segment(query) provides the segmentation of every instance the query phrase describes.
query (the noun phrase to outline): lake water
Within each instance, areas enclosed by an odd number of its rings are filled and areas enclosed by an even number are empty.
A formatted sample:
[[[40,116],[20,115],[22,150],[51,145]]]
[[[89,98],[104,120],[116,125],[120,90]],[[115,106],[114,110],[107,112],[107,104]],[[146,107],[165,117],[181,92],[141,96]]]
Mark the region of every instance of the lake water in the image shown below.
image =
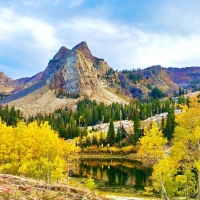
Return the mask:
[[[76,171],[74,172],[73,176],[84,178],[93,178],[95,181],[100,182],[103,187],[131,187],[138,190],[139,189],[144,189],[145,186],[150,186],[151,184],[150,178],[152,171],[152,169],[143,165],[141,162],[124,159],[83,159],[85,160],[81,160],[78,166]]]

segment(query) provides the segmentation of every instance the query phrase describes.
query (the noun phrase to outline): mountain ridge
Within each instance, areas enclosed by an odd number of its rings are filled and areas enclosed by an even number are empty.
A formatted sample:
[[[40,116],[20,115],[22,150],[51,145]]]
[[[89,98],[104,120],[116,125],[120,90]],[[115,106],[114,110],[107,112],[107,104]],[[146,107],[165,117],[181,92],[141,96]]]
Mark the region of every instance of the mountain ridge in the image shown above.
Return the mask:
[[[59,108],[63,107],[65,103],[57,103],[62,101],[60,98],[69,99],[76,95],[77,100],[73,101],[71,108],[73,109],[78,100],[87,97],[100,103],[102,101],[107,104],[114,102],[125,103],[129,103],[132,99],[142,97],[146,98],[150,95],[153,88],[157,87],[168,95],[173,96],[174,91],[178,91],[179,87],[191,88],[191,82],[197,79],[200,79],[200,68],[197,67],[188,69],[189,68],[184,68],[180,69],[176,68],[164,68],[159,65],[155,65],[142,70],[141,69],[116,71],[112,69],[104,59],[93,56],[86,42],[84,41],[70,49],[64,46],[62,46],[49,62],[45,70],[31,77],[27,77],[14,80],[8,77],[2,72],[0,74],[0,93],[6,93],[13,94],[13,96],[0,102],[0,104],[7,104],[16,106],[19,109],[23,109],[23,103],[25,106],[27,99],[32,97],[34,100],[33,94],[37,90],[39,95],[37,100],[34,102],[38,105],[35,108],[28,99],[29,105],[28,104],[29,109],[24,108],[26,112],[36,113],[36,111],[32,112],[31,109],[39,111],[41,110],[38,104],[40,98],[49,98],[49,90],[51,94],[52,102],[58,102],[51,106],[55,109],[55,105]],[[53,111],[50,107],[48,113]],[[185,79],[181,75],[185,75]],[[43,87],[47,88],[44,91]],[[42,105],[47,107],[49,105]],[[67,100],[66,103],[70,104]],[[29,97],[26,98],[27,94]],[[43,108],[41,109],[45,112]]]

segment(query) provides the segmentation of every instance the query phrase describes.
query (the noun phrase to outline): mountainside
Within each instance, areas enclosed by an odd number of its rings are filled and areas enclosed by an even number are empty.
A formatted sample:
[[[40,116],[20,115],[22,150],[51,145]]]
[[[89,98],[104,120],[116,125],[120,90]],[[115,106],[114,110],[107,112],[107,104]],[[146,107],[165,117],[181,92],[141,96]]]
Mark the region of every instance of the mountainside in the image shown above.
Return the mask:
[[[1,93],[5,93],[8,94],[12,92],[15,88],[13,86],[13,80],[5,75],[3,72],[0,72],[0,89]]]
[[[164,68],[166,72],[169,76],[172,81],[182,87],[186,88],[193,87],[195,82],[198,83],[199,83],[200,79],[200,67],[191,67],[179,68],[175,68],[169,67],[171,68]]]
[[[156,65],[156,66],[149,67],[143,70],[134,70],[130,71],[124,70],[119,75],[119,79],[121,83],[122,88],[124,88],[127,92],[131,93],[133,97],[144,96],[148,96],[151,91],[152,88],[157,87],[161,89],[164,93],[171,94],[175,91],[173,90],[178,90],[179,86],[176,83],[172,82],[172,81],[166,72],[160,65]]]
[[[0,93],[13,94],[12,96],[6,98],[0,102],[0,104],[7,104],[16,106],[16,108],[33,115],[38,112],[48,113],[53,111],[57,108],[62,108],[68,105],[71,109],[75,109],[76,102],[80,99],[87,97],[98,102],[98,103],[103,102],[109,104],[113,102],[128,103],[134,98],[145,98],[151,95],[152,90],[156,87],[164,93],[169,95],[173,95],[174,91],[178,91],[179,86],[187,88],[200,86],[200,67],[182,68],[162,68],[159,64],[142,70],[123,70],[119,72],[113,70],[104,60],[93,56],[86,42],[82,42],[71,49],[62,46],[49,62],[47,68],[43,71],[29,78],[27,77],[14,80],[8,77],[2,72],[0,74]],[[37,93],[37,98],[33,97]],[[48,101],[44,100],[51,97]],[[47,102],[42,104],[41,101]]]

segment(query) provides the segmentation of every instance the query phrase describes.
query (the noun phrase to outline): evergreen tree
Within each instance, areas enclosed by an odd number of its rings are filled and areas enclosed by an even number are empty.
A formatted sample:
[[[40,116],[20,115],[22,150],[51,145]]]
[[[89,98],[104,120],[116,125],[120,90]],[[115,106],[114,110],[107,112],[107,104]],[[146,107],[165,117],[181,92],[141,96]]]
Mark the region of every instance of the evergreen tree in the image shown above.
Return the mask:
[[[116,142],[121,143],[122,139],[125,138],[126,138],[127,134],[126,130],[124,129],[123,125],[119,127],[118,128],[116,138]]]
[[[99,143],[101,146],[104,142],[102,133],[101,131]]]
[[[86,136],[87,136],[87,124],[85,123],[84,125],[83,134],[81,135]]]
[[[135,110],[134,125],[134,144],[135,146],[137,142],[141,136],[141,128],[140,119],[139,119],[137,111]]]
[[[79,137],[79,145],[82,149],[83,145],[83,132],[81,130]]]
[[[87,137],[86,140],[86,146],[90,146],[91,145],[91,141],[89,137]]]
[[[166,126],[165,130],[168,141],[172,141],[170,140],[172,139],[175,126],[175,122],[174,109],[172,106],[171,108],[169,108],[166,121]]]
[[[179,88],[179,96],[184,95],[184,88],[183,90],[180,86]]]
[[[114,129],[113,118],[112,120],[111,118],[110,123],[107,135],[107,142],[111,144],[114,144],[115,140],[115,134]]]
[[[67,131],[66,128],[62,127],[60,127],[59,130],[59,136],[67,140],[68,138],[69,140],[69,136]]]
[[[163,133],[163,136],[166,137],[165,128],[165,120],[163,116],[162,115],[161,125],[161,129]]]
[[[121,143],[122,137],[120,129],[120,127],[118,127],[117,132],[116,138],[116,142]]]
[[[98,145],[97,139],[95,135],[93,133],[92,144],[93,145]]]

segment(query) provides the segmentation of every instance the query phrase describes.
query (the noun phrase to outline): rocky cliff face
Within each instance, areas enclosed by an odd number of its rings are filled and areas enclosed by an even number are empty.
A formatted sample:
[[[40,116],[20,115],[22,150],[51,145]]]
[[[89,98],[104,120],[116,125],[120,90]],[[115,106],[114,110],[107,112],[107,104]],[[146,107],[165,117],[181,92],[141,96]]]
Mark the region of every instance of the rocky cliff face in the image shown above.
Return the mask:
[[[57,54],[53,58],[53,59],[49,61],[48,67],[44,71],[42,79],[47,81],[51,88],[52,89],[61,89],[69,93],[84,95],[90,95],[95,92],[99,91],[99,83],[97,75],[102,75],[106,73],[110,68],[106,62],[102,59],[99,59],[93,56],[92,55],[86,43],[87,42],[82,42],[70,50],[65,47],[61,47]]]
[[[164,69],[160,66],[159,65],[155,65],[147,68],[143,70],[125,70],[121,72],[118,73],[118,80],[112,80],[112,84],[115,88],[118,85],[117,91],[122,93],[123,94],[131,96],[134,98],[137,97],[143,97],[141,98],[148,96],[150,93],[152,88],[157,87],[160,89],[164,92],[170,95],[174,93],[174,90],[178,90],[178,85],[172,82],[172,81]]]

